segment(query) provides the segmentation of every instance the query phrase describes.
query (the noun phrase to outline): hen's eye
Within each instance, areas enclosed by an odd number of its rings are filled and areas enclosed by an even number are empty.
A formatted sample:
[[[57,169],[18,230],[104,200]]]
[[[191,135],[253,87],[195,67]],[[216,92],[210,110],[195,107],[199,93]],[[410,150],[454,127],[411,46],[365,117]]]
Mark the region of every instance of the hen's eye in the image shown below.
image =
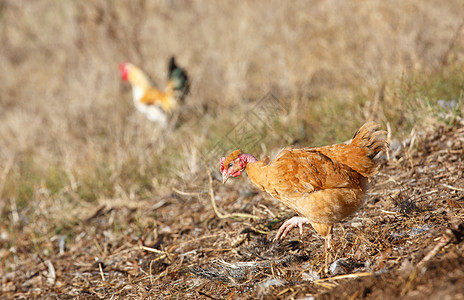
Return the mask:
[[[228,166],[230,169],[233,165],[232,161],[231,164],[230,162]]]

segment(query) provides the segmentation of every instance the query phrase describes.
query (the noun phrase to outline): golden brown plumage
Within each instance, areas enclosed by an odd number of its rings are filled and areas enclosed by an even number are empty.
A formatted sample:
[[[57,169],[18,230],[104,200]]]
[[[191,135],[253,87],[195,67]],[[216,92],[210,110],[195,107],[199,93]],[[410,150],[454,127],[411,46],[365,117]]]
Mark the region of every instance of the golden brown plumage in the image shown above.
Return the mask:
[[[310,223],[319,234],[326,238],[327,244],[330,248],[330,239],[333,225],[357,211],[364,202],[367,188],[368,178],[376,174],[378,166],[374,159],[377,154],[388,147],[385,137],[386,131],[378,131],[380,126],[374,122],[367,122],[358,130],[349,144],[338,144],[322,147],[296,149],[289,147],[285,148],[271,161],[259,161],[251,155],[243,153],[239,150],[234,151],[226,158],[221,158],[221,169],[224,183],[231,177],[238,177],[245,168],[250,179],[257,187],[271,195],[296,211],[301,217],[295,217],[285,222],[278,231],[275,240],[285,237],[291,229],[298,226],[302,232],[302,225]]]

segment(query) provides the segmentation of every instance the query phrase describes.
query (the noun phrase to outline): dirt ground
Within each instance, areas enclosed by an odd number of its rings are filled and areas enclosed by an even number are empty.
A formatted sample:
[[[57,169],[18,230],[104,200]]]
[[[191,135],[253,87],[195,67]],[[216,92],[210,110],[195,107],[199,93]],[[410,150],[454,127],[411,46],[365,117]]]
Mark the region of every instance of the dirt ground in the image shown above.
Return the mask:
[[[2,270],[12,270],[1,275],[1,298],[32,299],[36,298],[59,299],[240,299],[464,299],[464,208],[464,123],[462,119],[449,127],[442,126],[421,134],[413,133],[404,143],[392,142],[389,156],[383,157],[381,171],[373,180],[368,202],[354,217],[335,227],[335,246],[329,259],[329,270],[324,270],[323,240],[308,226],[301,238],[296,229],[283,242],[273,243],[272,239],[283,220],[293,215],[290,210],[257,190],[245,178],[223,186],[217,179],[214,169],[211,185],[206,172],[191,183],[174,190],[170,196],[144,201],[125,201],[121,199],[109,199],[98,207],[89,208],[89,213],[74,224],[63,224],[73,229],[73,236],[56,235],[45,248],[37,249],[45,241],[37,241],[30,230],[19,231],[20,246],[2,254]],[[246,214],[250,216],[227,216],[225,211]],[[215,200],[219,215],[212,208],[211,195]]]

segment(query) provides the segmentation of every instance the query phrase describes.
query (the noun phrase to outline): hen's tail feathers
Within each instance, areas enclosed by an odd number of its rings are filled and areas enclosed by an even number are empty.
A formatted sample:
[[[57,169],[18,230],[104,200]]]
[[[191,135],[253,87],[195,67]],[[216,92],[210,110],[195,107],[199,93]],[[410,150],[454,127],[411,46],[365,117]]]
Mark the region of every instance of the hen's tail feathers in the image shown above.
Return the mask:
[[[185,70],[180,67],[176,65],[174,56],[173,58],[172,56],[169,62],[168,75],[168,80],[172,82],[174,91],[177,98],[181,101],[183,101],[189,90],[189,83],[187,74]]]
[[[357,147],[366,149],[367,151],[366,156],[372,159],[381,151],[386,151],[388,147],[388,142],[387,144],[386,137],[387,131],[381,130],[379,132],[380,125],[372,121],[366,123],[357,131],[353,137],[351,144]]]
[[[356,132],[351,142],[347,147],[347,153],[350,153],[345,157],[344,162],[354,170],[365,177],[369,177],[374,176],[377,172],[379,167],[378,163],[374,158],[378,153],[387,149],[388,145],[385,135],[388,133],[382,130],[378,130],[381,126],[374,122],[367,122]]]

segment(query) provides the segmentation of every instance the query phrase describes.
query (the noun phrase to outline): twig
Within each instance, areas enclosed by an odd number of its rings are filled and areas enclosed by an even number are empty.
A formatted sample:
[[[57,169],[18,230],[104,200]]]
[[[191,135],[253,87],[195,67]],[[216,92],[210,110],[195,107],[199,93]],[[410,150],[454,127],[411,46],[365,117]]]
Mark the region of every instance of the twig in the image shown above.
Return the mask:
[[[322,282],[312,282],[315,284],[323,287],[329,289],[331,289],[337,286],[338,285],[334,283]]]
[[[276,216],[268,207],[263,204],[259,204],[259,206],[263,208],[272,218],[276,218]]]
[[[292,292],[294,291],[293,288],[287,288],[283,290],[277,294],[277,297],[279,297],[288,292]]]
[[[126,243],[121,246],[113,251],[112,252],[112,253],[108,255],[109,257],[117,255],[121,255],[121,254],[133,251],[133,245],[130,243]],[[127,249],[124,249],[125,248]]]
[[[46,263],[48,266],[47,283],[51,285],[53,285],[55,283],[56,279],[56,274],[55,269],[51,261],[49,260],[47,260]]]
[[[175,188],[173,188],[173,191],[178,194],[184,196],[198,196],[202,194],[203,193],[195,192],[186,192],[179,190]]]
[[[222,219],[234,217],[239,218],[246,218],[259,219],[259,217],[253,215],[241,213],[232,213],[222,214],[218,209],[216,205],[215,200],[213,185],[213,181],[211,172],[207,164],[205,162],[205,164],[207,171],[209,182],[209,192],[213,209],[218,218]]]
[[[381,209],[380,211],[387,214],[397,214],[397,212],[393,212],[384,210]]]
[[[426,263],[440,252],[440,250],[450,243],[452,239],[452,235],[445,233],[435,247],[417,264],[417,269],[421,269],[424,265]]]
[[[418,273],[423,269],[424,265],[434,257],[446,246],[454,240],[459,243],[462,239],[462,234],[460,231],[456,231],[451,229],[447,229],[445,233],[442,236],[439,241],[433,249],[418,263],[409,276],[408,281],[402,291],[400,296],[404,296],[410,289],[412,285],[415,280]],[[462,231],[462,225],[457,229]]]
[[[152,268],[153,260],[151,260],[149,266],[149,272],[150,284],[153,285],[153,281]]]
[[[251,228],[251,229],[253,232],[261,234],[266,235],[270,233],[270,231],[266,231],[257,229],[255,228]]]
[[[100,274],[101,274],[102,281],[105,281],[105,277],[102,269],[102,264],[100,261],[98,265],[99,265]]]
[[[462,188],[453,187],[453,186],[446,184],[442,183],[441,185],[447,188],[457,191],[464,191],[464,189]]]
[[[165,251],[160,250],[153,248],[142,245],[141,244],[140,249],[151,252],[159,254],[163,254],[162,255],[151,261],[156,261],[161,260],[165,258],[167,258],[172,264],[172,260],[170,256],[171,254]]]
[[[141,248],[143,250],[148,251],[159,254],[167,254],[167,252],[153,248],[141,245],[140,249]]]
[[[413,270],[409,276],[406,284],[401,292],[401,297],[403,297],[411,288],[416,278],[419,271],[423,267],[425,263],[435,256],[443,247],[449,243],[449,239],[447,242],[447,239],[442,239],[445,237],[443,236],[439,243],[435,246],[433,250],[426,255],[418,264]]]
[[[364,277],[368,276],[372,276],[374,274],[371,272],[361,272],[363,273],[359,273],[345,274],[336,276],[328,278],[318,279],[319,280],[314,280],[314,283],[319,283],[332,280],[336,280],[350,278]]]
[[[212,249],[206,248],[208,249],[202,249],[202,252],[223,252],[232,251],[232,248],[223,248],[219,249],[211,248]]]

